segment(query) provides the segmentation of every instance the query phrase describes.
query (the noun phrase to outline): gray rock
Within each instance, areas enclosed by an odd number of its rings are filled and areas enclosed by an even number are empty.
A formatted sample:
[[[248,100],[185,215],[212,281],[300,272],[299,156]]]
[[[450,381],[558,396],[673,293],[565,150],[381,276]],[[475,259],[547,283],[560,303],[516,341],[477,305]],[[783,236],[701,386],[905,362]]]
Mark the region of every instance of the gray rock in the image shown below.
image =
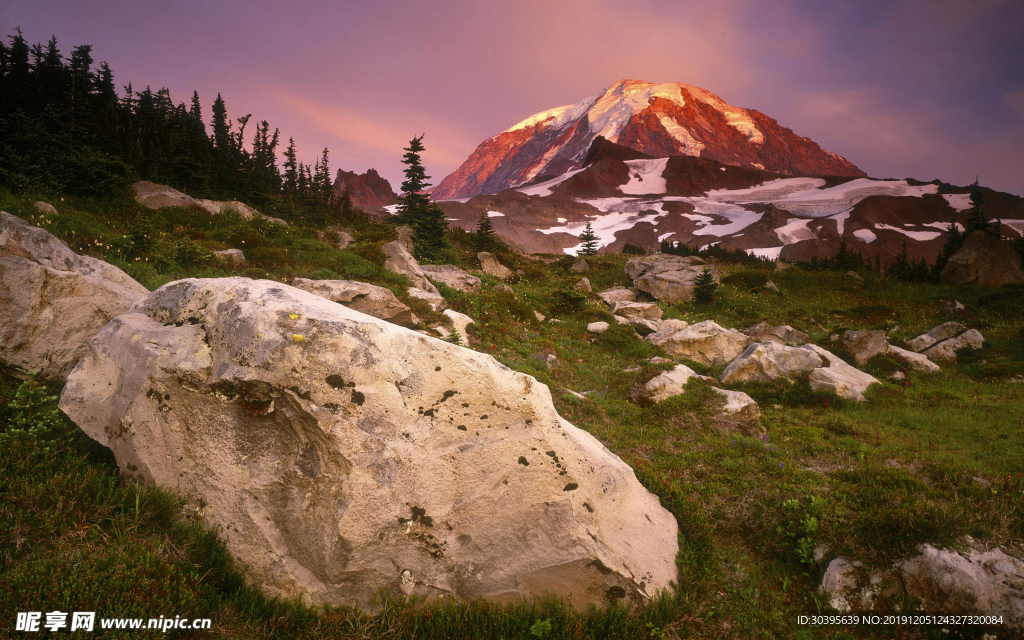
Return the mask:
[[[614,287],[597,293],[598,296],[607,304],[611,305],[617,302],[636,302],[636,290],[623,287]]]
[[[640,389],[636,397],[638,403],[644,406],[650,406],[667,399],[684,393],[685,387],[691,378],[696,378],[712,383],[713,378],[701,376],[685,365],[679,364],[669,371],[665,371],[645,383]]]
[[[421,269],[428,279],[445,285],[457,290],[468,293],[481,294],[482,286],[480,278],[469,273],[460,268],[453,265],[420,265]]]
[[[965,326],[957,322],[947,322],[933,328],[924,334],[918,336],[906,343],[908,348],[913,351],[919,353],[941,341],[951,338],[966,330]]]
[[[757,342],[774,342],[791,346],[797,346],[805,344],[810,340],[808,335],[788,325],[782,325],[775,328],[767,323],[763,322],[741,331],[751,337]]]
[[[314,280],[296,277],[290,284],[294,287],[309,292],[345,306],[356,311],[402,326],[411,328],[417,326],[420,321],[408,306],[402,303],[391,290],[367,283],[347,280]]]
[[[477,258],[481,265],[481,268],[484,273],[500,279],[507,279],[513,276],[513,272],[499,262],[495,256],[488,252],[481,252],[477,254]]]
[[[646,336],[657,332],[660,328],[661,324],[661,320],[651,320],[640,317],[632,317],[627,319],[630,325],[632,325],[637,333],[641,336]]]
[[[625,265],[626,274],[633,279],[635,288],[648,294],[656,300],[674,304],[684,301],[692,300],[696,279],[707,265],[702,259],[692,256],[688,257],[660,254],[631,257]],[[717,282],[719,279],[717,269],[713,266],[709,266]]]
[[[934,363],[925,355],[906,350],[896,346],[890,345],[888,349],[888,355],[903,362],[915,371],[926,373],[932,373],[940,371],[940,367]]]
[[[860,562],[851,562],[843,557],[837,557],[830,562],[823,576],[819,591],[828,596],[829,605],[841,614],[847,614],[857,611],[867,612],[873,609],[875,601],[883,587],[883,577],[881,573],[870,574],[865,570]]]
[[[822,366],[823,360],[819,355],[805,349],[791,347],[772,342],[751,344],[737,357],[728,364],[720,378],[722,383],[727,384],[742,382],[768,382],[784,377],[806,373]]]
[[[715,392],[725,397],[725,402],[721,409],[722,414],[727,417],[731,418],[747,426],[754,425],[760,417],[760,413],[759,406],[750,396],[743,392],[714,388]],[[764,433],[763,428],[757,431]]]
[[[1024,283],[1024,269],[1020,255],[1013,248],[1010,244],[982,231],[975,231],[966,238],[961,248],[949,258],[940,276],[942,283],[996,287],[1013,283]]]
[[[592,322],[587,325],[587,331],[594,334],[601,334],[608,330],[609,326],[608,322]]]
[[[46,202],[42,201],[38,201],[34,203],[34,210],[45,215],[57,215],[57,209],[52,205]]]
[[[667,319],[661,321],[658,331],[645,337],[645,340],[654,344],[663,339],[668,337],[689,326],[687,322],[676,319]]]
[[[879,382],[874,377],[851,366],[833,354],[809,342],[797,348],[809,350],[821,357],[823,361],[823,366],[811,371],[809,378],[811,389],[817,391],[826,391],[834,393],[841,398],[858,401],[865,401],[863,394],[870,385]]]
[[[385,243],[381,248],[386,257],[385,268],[396,273],[404,275],[409,279],[411,286],[435,294],[439,293],[434,285],[427,279],[425,274],[416,260],[403,244],[398,241]]]
[[[397,241],[403,245],[412,255],[415,251],[413,240],[414,231],[411,227],[403,225],[395,228],[398,239]]]
[[[611,305],[609,311],[614,315],[618,315],[629,318],[642,318],[650,320],[657,320],[661,319],[663,312],[659,305],[655,303],[631,302],[616,302]]]
[[[579,281],[575,283],[574,287],[578,290],[590,293],[592,291],[592,287],[590,281],[584,275]]]
[[[965,314],[966,310],[965,306],[957,300],[953,300],[945,303],[943,310],[943,315],[948,318],[954,318],[961,317]]]
[[[712,367],[724,366],[738,356],[753,341],[750,337],[737,331],[725,328],[709,320],[688,326],[669,335],[665,335],[660,331],[648,336],[647,340],[653,344],[662,348],[674,357],[687,359]]]
[[[795,267],[787,263],[780,260],[776,260],[774,267],[775,272],[785,272]]]
[[[76,254],[65,243],[44,230],[6,212],[0,212],[0,368],[20,378],[34,371],[43,379],[63,380],[86,352],[88,341],[112,318],[126,311],[134,302],[149,292],[121,270],[101,260]]]
[[[845,347],[852,352],[857,363],[861,365],[865,364],[870,358],[888,353],[889,347],[885,332],[880,330],[867,330],[857,331],[847,330],[842,337],[842,342]]]
[[[897,370],[889,376],[891,380],[902,381],[906,378],[905,374],[901,371]]]
[[[769,291],[776,293],[780,293],[778,286],[770,280],[765,284],[765,289]]]
[[[538,311],[534,310],[533,313],[535,317],[538,322],[543,322],[546,320],[546,316]]]
[[[572,265],[569,270],[574,273],[583,274],[587,273],[589,269],[588,263],[584,260],[580,260]]]
[[[433,311],[442,311],[446,309],[446,301],[442,295],[434,289],[433,291],[424,290],[417,287],[409,287],[408,292],[410,297],[416,298],[426,301]]]
[[[239,215],[243,220],[264,219],[275,224],[288,226],[284,220],[264,215],[247,205],[238,201],[217,201],[201,199],[196,199],[168,186],[141,180],[133,185],[136,201],[149,209],[158,209],[164,207],[200,207],[212,215],[216,215],[230,212]]]
[[[338,226],[331,226],[326,229],[322,235],[325,242],[338,249],[346,249],[356,243],[353,237],[345,228]]]
[[[864,283],[864,279],[860,275],[854,271],[847,271],[846,276],[855,281],[862,284]]]
[[[954,361],[957,359],[956,350],[966,348],[981,349],[983,345],[984,339],[981,333],[974,329],[970,329],[956,336],[940,342],[921,352],[932,361]]]
[[[515,297],[515,293],[511,286],[501,283],[493,287],[493,290],[499,292]]]
[[[177,281],[150,294],[98,332],[64,389],[59,406],[89,435],[111,449],[125,475],[190,498],[207,526],[216,530],[252,584],[273,595],[314,604],[368,606],[382,588],[431,600],[440,595],[505,602],[547,593],[570,598],[577,606],[604,605],[610,592],[639,603],[677,581],[678,528],[674,517],[637,482],[632,470],[590,435],[557,416],[547,387],[487,356],[381,321],[283,284],[239,278]]]
[[[241,249],[228,249],[214,252],[215,257],[230,264],[236,264],[240,265],[248,263]]]

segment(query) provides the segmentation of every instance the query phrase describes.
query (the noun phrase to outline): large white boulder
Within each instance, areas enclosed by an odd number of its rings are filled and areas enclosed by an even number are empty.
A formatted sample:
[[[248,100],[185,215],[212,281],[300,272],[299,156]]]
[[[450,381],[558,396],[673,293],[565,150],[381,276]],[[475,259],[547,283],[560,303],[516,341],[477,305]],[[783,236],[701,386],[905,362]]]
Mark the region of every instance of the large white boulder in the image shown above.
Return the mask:
[[[860,365],[865,364],[870,358],[888,353],[889,346],[885,332],[880,330],[861,330],[857,331],[849,330],[842,335],[842,343],[854,356],[856,362]]]
[[[773,342],[751,344],[737,357],[727,365],[720,379],[722,383],[728,384],[740,382],[769,382],[780,378],[809,372],[821,366],[824,362],[820,356],[809,350],[787,346]]]
[[[809,342],[809,336],[805,333],[795,329],[789,325],[773,326],[765,322],[762,322],[741,331],[750,336],[757,342],[774,342],[791,346],[798,346]]]
[[[314,280],[302,278],[296,278],[292,280],[292,286],[315,294],[355,310],[392,323],[411,328],[417,326],[420,322],[410,308],[399,300],[391,290],[364,282],[344,280]]]
[[[950,321],[939,325],[907,342],[907,347],[911,350],[919,353],[941,341],[949,339],[966,330],[965,326],[957,322]]]
[[[663,254],[653,254],[630,258],[625,265],[626,274],[633,279],[635,288],[648,294],[655,299],[671,304],[691,300],[696,286],[695,281],[704,269],[709,267],[717,283],[719,279],[716,268],[697,257],[691,256],[686,257]]]
[[[620,301],[612,303],[609,310],[613,315],[617,315],[628,318],[641,318],[649,320],[660,320],[663,314],[662,310],[658,304],[654,303]]]
[[[617,302],[636,302],[636,291],[633,289],[617,286],[602,291],[595,294],[599,297],[607,304],[611,305]]]
[[[480,262],[482,271],[486,274],[501,279],[507,279],[513,276],[512,271],[500,263],[494,255],[488,252],[479,252],[477,255],[478,261]]]
[[[723,366],[738,356],[753,341],[750,337],[740,332],[725,328],[712,321],[708,320],[685,327],[679,331],[671,332],[658,331],[645,338],[653,344],[662,348],[671,355],[677,358],[687,359],[712,367]]]
[[[408,292],[410,297],[425,301],[433,311],[442,311],[446,309],[447,305],[446,301],[440,293],[435,290],[431,291],[426,290],[415,287],[409,287]]]
[[[397,241],[385,243],[381,248],[386,257],[385,268],[391,271],[405,276],[409,279],[411,286],[422,290],[437,294],[439,293],[436,288],[427,278],[417,261],[401,242]]]
[[[454,289],[468,293],[480,294],[482,285],[479,277],[473,275],[454,265],[420,265],[421,269],[428,279],[441,283]]]
[[[470,324],[475,324],[473,318],[465,314],[449,309],[443,310],[443,315],[447,316],[452,322],[453,326],[465,340],[467,328]]]
[[[650,380],[638,389],[635,398],[637,402],[643,406],[649,406],[685,393],[687,384],[692,377],[707,382],[714,382],[713,378],[700,375],[685,365],[679,364],[671,370],[663,372]],[[722,414],[745,425],[753,425],[761,415],[757,403],[745,393],[721,389],[712,387],[713,392],[723,396],[726,401],[720,410]]]
[[[981,333],[975,329],[970,329],[966,331],[946,340],[944,340],[924,350],[922,353],[930,359],[936,361],[954,361],[957,359],[956,350],[964,348],[982,349],[984,339]]]
[[[88,341],[112,318],[126,311],[137,300],[148,293],[147,289],[119,269],[101,260],[76,254],[65,243],[44,230],[6,212],[0,212],[0,367],[20,377],[33,371],[46,379],[63,379],[85,353]]]
[[[380,589],[428,598],[444,594],[506,602],[547,592],[570,597],[576,606],[649,598],[677,579],[678,528],[675,519],[638,483],[631,469],[593,437],[557,415],[548,388],[530,376],[514,372],[492,358],[371,317],[287,285],[239,278],[175,281],[150,294],[98,333],[64,389],[59,406],[88,434],[112,450],[125,474],[189,497],[208,525],[216,529],[251,581],[273,595],[301,598],[310,604],[368,604]]]
[[[889,345],[888,351],[888,355],[901,361],[908,365],[912,370],[924,373],[932,373],[937,372],[941,369],[937,364],[933,363],[926,355],[909,351],[893,345]]]
[[[797,348],[808,350],[820,356],[823,362],[823,366],[812,370],[809,376],[811,390],[832,392],[841,398],[858,401],[865,401],[863,394],[870,385],[879,382],[876,378],[850,365],[830,352],[810,342]]]

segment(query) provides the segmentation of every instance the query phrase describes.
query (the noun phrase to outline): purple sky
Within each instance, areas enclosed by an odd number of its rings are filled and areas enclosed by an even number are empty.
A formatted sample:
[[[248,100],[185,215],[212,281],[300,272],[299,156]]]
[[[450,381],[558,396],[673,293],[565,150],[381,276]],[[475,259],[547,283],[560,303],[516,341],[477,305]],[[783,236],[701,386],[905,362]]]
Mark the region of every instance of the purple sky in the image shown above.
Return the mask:
[[[501,0],[243,1],[231,0],[0,0],[0,23],[4,36],[20,26],[31,43],[56,35],[64,54],[77,44],[94,44],[94,58],[110,62],[118,84],[168,86],[175,101],[185,101],[198,89],[206,114],[217,92],[224,96],[231,118],[250,113],[295,138],[302,160],[312,163],[321,147],[330,147],[331,167],[360,171],[373,167],[399,187],[402,148],[414,134],[426,133],[424,161],[434,184],[457,167],[480,142],[534,113],[592,96],[620,78],[693,84],[708,89],[733,105],[757,109],[878,177],[908,177],[968,184],[978,175],[983,185],[1024,195],[1024,3],[1019,0],[915,0],[822,2],[818,0]]]

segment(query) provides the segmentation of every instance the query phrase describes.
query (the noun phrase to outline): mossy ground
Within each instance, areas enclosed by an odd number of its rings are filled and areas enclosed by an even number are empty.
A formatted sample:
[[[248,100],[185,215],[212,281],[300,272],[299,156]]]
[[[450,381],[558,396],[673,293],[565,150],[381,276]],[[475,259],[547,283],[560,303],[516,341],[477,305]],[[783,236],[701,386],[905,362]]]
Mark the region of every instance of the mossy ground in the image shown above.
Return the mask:
[[[577,612],[553,598],[513,607],[451,601],[429,607],[383,597],[376,616],[348,609],[315,610],[290,602],[271,601],[246,583],[219,540],[188,518],[173,495],[123,482],[109,453],[66,422],[62,438],[44,452],[37,443],[9,442],[0,457],[0,635],[13,634],[14,611],[95,610],[102,616],[184,615],[213,618],[214,637],[249,638],[837,638],[946,637],[937,628],[799,627],[795,616],[827,609],[816,589],[824,567],[808,559],[807,549],[819,545],[877,568],[912,552],[921,542],[954,543],[967,536],[1000,543],[1024,538],[1024,306],[1024,290],[974,290],[931,284],[902,285],[866,271],[863,285],[838,272],[771,271],[771,265],[727,266],[717,302],[664,306],[665,316],[742,327],[761,321],[794,326],[841,355],[828,336],[845,328],[899,328],[892,339],[912,337],[945,320],[940,311],[948,299],[967,304],[966,323],[984,333],[987,345],[933,376],[909,372],[901,383],[888,379],[899,364],[880,357],[866,367],[881,380],[860,404],[813,392],[806,383],[745,386],[760,404],[767,437],[749,438],[715,416],[716,397],[698,384],[685,395],[644,409],[629,400],[636,385],[668,367],[647,362],[661,352],[617,325],[601,336],[586,334],[586,323],[613,319],[595,297],[583,301],[571,293],[570,257],[544,263],[501,251],[501,262],[523,272],[511,281],[515,297],[489,290],[498,281],[484,276],[485,293],[470,295],[442,288],[450,306],[477,319],[467,338],[470,346],[549,385],[559,413],[593,434],[636,469],[638,477],[678,517],[683,531],[679,592],[641,608]],[[345,221],[355,231],[357,246],[342,252],[320,241],[313,229],[276,227],[193,210],[145,210],[131,202],[57,201],[58,216],[40,216],[30,207],[36,198],[0,192],[0,208],[24,217],[65,239],[77,251],[110,260],[151,288],[180,277],[242,275],[287,281],[292,277],[347,277],[387,286],[408,302],[407,280],[384,270],[380,245],[394,238],[393,226],[367,218]],[[592,257],[588,277],[596,290],[629,283],[622,269],[626,255]],[[208,258],[206,251],[241,247],[251,264],[235,268]],[[145,255],[137,255],[129,237],[145,217],[156,240]],[[451,261],[473,267],[472,237],[456,231]],[[18,383],[5,378],[0,386],[0,426]],[[441,319],[413,299],[411,304],[428,326]],[[201,251],[178,250],[182,237],[194,241]],[[780,287],[778,295],[763,288],[768,277]],[[535,310],[555,321],[538,322]]]

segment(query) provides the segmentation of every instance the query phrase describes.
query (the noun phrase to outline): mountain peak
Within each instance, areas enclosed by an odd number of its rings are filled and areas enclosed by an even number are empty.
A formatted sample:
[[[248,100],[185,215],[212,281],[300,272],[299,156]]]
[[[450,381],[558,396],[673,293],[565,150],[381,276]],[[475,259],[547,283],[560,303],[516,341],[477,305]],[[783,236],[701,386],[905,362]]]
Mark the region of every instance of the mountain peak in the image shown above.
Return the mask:
[[[687,155],[713,159],[726,164],[790,175],[862,176],[866,175],[843,157],[823,150],[814,141],[798,136],[758,111],[736,107],[707,90],[682,83],[655,83],[625,78],[612,83],[600,93],[573,104],[538,112],[482,143],[456,171],[440,182],[433,192],[435,199],[462,198],[522,185],[541,175],[558,174],[583,166],[593,141],[598,137],[653,157]]]

